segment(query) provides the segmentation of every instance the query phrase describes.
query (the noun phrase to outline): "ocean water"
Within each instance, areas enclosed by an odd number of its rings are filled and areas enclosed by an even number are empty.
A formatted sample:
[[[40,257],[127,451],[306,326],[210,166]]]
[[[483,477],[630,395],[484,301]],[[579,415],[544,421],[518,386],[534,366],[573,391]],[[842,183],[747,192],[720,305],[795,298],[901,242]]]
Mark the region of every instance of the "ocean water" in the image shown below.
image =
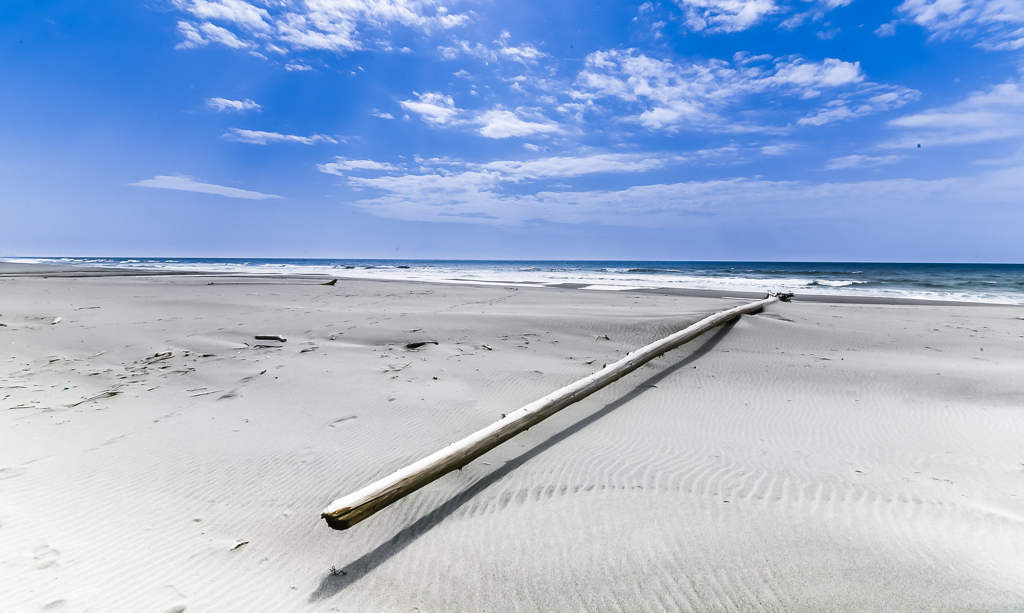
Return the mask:
[[[41,263],[77,266],[130,268],[238,274],[322,274],[345,277],[412,280],[541,285],[578,283],[596,291],[632,288],[678,288],[738,291],[787,291],[802,294],[818,294],[1016,304],[1024,304],[1024,264],[952,264],[771,262],[546,261],[400,260],[307,259],[137,258],[7,258],[10,262]]]

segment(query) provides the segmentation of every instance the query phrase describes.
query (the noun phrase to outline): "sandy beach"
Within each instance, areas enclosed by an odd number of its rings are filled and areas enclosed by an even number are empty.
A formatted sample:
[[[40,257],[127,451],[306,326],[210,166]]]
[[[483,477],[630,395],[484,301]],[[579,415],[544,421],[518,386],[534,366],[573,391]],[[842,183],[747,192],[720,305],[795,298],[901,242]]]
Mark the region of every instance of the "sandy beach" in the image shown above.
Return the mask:
[[[0,610],[21,612],[436,611],[1024,611],[1024,308],[1013,306],[796,300],[738,320],[670,353],[347,531],[332,531],[319,517],[325,505],[500,418],[510,412],[708,314],[744,303],[743,296],[341,279],[332,287],[323,278],[124,274],[0,263]],[[288,342],[255,340],[255,335],[282,335]],[[437,341],[408,350],[407,342]]]

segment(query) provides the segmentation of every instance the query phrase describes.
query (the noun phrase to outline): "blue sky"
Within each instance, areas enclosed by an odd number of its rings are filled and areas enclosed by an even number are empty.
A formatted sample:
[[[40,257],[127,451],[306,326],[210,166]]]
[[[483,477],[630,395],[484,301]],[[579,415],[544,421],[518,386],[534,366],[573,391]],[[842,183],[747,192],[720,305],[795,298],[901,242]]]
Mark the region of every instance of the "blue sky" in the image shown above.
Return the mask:
[[[240,257],[326,257],[1024,262],[1024,0],[679,0],[660,2],[531,2],[379,0],[6,1],[0,19],[0,255],[108,255]]]

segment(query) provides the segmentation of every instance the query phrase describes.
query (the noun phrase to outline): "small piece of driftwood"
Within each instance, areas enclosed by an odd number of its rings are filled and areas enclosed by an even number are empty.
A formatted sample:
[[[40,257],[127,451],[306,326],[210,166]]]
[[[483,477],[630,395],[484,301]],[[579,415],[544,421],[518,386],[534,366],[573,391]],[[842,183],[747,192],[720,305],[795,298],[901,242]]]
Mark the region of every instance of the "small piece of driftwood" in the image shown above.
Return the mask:
[[[416,349],[424,346],[428,344],[433,344],[438,345],[438,341],[422,341],[420,342],[411,342],[406,344],[405,348],[409,350]]]
[[[173,354],[170,350],[165,352],[160,352],[146,358],[143,361],[145,364],[150,365],[160,361],[172,358]]]
[[[107,390],[93,396],[87,398],[75,403],[67,405],[70,408],[76,407],[80,405],[91,401],[115,396],[121,394],[121,390],[115,388],[113,389]]]
[[[287,339],[280,335],[255,335],[255,340],[270,340],[282,342],[282,343],[287,341]]]
[[[462,467],[483,454],[564,408],[586,397],[639,368],[651,360],[741,315],[759,312],[767,305],[780,300],[773,295],[764,299],[714,314],[678,332],[640,348],[614,363],[607,365],[599,371],[506,415],[500,420],[431,455],[393,473],[353,493],[334,501],[322,514],[329,527],[340,530],[347,529],[446,474]]]

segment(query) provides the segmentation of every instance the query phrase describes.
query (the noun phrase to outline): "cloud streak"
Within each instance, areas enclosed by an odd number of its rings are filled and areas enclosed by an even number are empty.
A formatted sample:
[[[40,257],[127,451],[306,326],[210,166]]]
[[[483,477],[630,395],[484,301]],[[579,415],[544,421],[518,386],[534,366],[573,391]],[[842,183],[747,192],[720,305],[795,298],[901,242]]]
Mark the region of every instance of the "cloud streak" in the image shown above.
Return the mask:
[[[807,22],[820,20],[829,11],[851,4],[855,0],[801,0],[796,2],[789,0],[675,0],[676,4],[683,10],[686,27],[692,31],[707,34],[727,34],[739,32],[755,27],[771,19],[791,15],[779,25],[784,29],[792,29]]]
[[[434,0],[328,0],[257,2],[238,0],[170,0],[176,9],[190,20],[178,23],[178,30],[183,39],[177,48],[186,49],[218,44],[234,49],[254,49],[261,46],[270,51],[287,50],[323,50],[341,53],[363,49],[366,45],[364,38],[367,31],[386,35],[389,28],[398,25],[423,33],[454,28],[468,23],[468,15],[450,13],[444,5]]]
[[[906,0],[895,10],[906,18],[931,32],[933,37],[940,40],[957,37],[978,41],[977,45],[988,50],[1016,50],[1024,48],[1024,0]]]
[[[476,120],[481,126],[478,131],[483,137],[499,139],[528,136],[533,134],[558,132],[560,129],[557,123],[541,118],[537,121],[523,120],[513,112],[503,109],[496,109],[480,114]]]
[[[1024,168],[1014,167],[977,176],[936,180],[898,179],[837,183],[814,183],[803,181],[774,181],[741,177],[730,179],[637,185],[617,190],[562,191],[545,188],[524,191],[504,189],[501,171],[482,169],[456,173],[431,173],[349,179],[352,185],[379,194],[351,203],[364,211],[382,217],[415,221],[468,223],[513,226],[536,223],[583,224],[655,228],[689,228],[713,226],[738,220],[777,223],[785,219],[848,218],[909,209],[958,211],[974,205],[980,196],[990,208],[1016,209],[1024,182]]]
[[[248,110],[260,110],[262,106],[249,99],[239,101],[218,97],[213,98],[209,98],[205,100],[206,106],[217,111],[227,111],[242,112]]]
[[[339,156],[333,162],[316,165],[320,172],[342,176],[348,171],[355,170],[380,170],[387,171],[398,170],[400,167],[384,162],[379,162],[372,160],[352,160]]]
[[[958,145],[1024,137],[1024,89],[1020,83],[1012,81],[991,87],[988,91],[974,91],[963,100],[955,104],[901,117],[888,122],[888,126],[901,130],[904,134],[881,145],[887,148],[912,148],[918,143],[929,145]]]
[[[404,110],[417,114],[428,124],[436,127],[466,125],[477,126],[477,134],[492,139],[504,139],[512,137],[523,137],[535,134],[549,134],[561,131],[559,124],[548,119],[535,110],[520,108],[511,111],[501,106],[485,111],[469,111],[457,107],[452,97],[438,92],[428,92],[424,93],[412,92],[419,99],[398,101]]]
[[[232,128],[221,138],[237,142],[260,145],[267,145],[273,143],[295,143],[307,145],[313,145],[319,143],[338,143],[335,139],[329,136],[318,134],[307,136],[291,135],[274,132],[258,131]]]
[[[868,168],[897,163],[906,157],[902,155],[892,155],[877,157],[862,155],[850,155],[829,160],[825,167],[826,170],[832,170],[852,168]]]
[[[188,176],[177,175],[163,176],[159,175],[151,179],[146,179],[129,185],[133,186],[175,190],[219,195],[228,197],[253,200],[282,199],[282,196],[257,192],[202,182]]]
[[[750,57],[738,52],[731,63],[720,60],[682,64],[650,57],[633,49],[595,52],[586,58],[584,69],[578,74],[573,95],[576,99],[598,102],[617,100],[633,111],[626,117],[649,129],[673,131],[682,128],[727,131],[757,131],[765,128],[750,123],[744,124],[726,117],[724,112],[752,96],[763,98],[786,97],[815,101],[829,94],[834,97],[797,122],[801,126],[817,126],[897,108],[920,96],[915,90],[867,82],[859,63],[830,58],[815,63],[798,57],[773,59],[769,56]]]
[[[772,0],[676,0],[686,14],[686,25],[693,31],[712,33],[730,33],[745,30],[758,24],[765,16],[780,12],[781,7]]]

